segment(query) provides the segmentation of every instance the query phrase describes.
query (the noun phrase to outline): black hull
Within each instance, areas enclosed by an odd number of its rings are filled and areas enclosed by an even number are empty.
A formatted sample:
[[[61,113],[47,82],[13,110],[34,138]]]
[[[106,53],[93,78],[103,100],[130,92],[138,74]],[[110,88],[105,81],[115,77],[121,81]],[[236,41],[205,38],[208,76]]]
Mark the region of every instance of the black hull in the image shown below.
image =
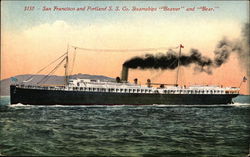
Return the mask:
[[[239,94],[177,94],[158,94],[136,93],[121,93],[99,92],[72,91],[54,90],[27,89],[18,87],[12,85],[10,88],[11,100],[11,104],[16,104],[18,103],[34,105],[95,105],[151,105],[155,104],[184,105],[209,105],[224,104],[228,104],[232,103],[232,98],[236,97]]]

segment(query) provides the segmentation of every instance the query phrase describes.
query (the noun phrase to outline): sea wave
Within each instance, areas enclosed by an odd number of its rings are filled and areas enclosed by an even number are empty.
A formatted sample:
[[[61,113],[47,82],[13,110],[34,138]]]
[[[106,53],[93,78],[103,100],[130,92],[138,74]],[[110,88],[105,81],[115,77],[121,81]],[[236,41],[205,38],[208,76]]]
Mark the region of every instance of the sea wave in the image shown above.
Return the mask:
[[[224,105],[168,105],[164,104],[156,105],[119,105],[115,106],[99,105],[76,106],[66,105],[26,105],[19,103],[20,104],[6,105],[0,107],[1,123],[2,126],[0,140],[1,145],[0,154],[10,156],[20,155],[33,156],[59,156],[63,155],[80,156],[173,156],[200,156],[201,153],[210,156],[245,156],[248,152],[248,148],[250,123],[249,118],[250,104],[243,103],[239,103]]]

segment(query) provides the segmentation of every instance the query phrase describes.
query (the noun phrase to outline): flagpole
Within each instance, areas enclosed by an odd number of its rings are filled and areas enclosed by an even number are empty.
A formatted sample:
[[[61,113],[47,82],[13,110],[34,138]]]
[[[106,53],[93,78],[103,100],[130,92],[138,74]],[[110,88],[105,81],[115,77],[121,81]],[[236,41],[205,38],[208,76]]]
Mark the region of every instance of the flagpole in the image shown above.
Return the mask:
[[[243,80],[242,80],[239,86],[239,88],[240,88],[243,82]]]
[[[180,43],[180,46],[178,58],[178,62],[177,71],[176,82],[176,86],[178,86],[178,77],[179,73],[180,59],[181,51],[182,45]]]
[[[239,86],[239,89],[241,87],[242,83],[246,81],[248,79],[244,76]]]

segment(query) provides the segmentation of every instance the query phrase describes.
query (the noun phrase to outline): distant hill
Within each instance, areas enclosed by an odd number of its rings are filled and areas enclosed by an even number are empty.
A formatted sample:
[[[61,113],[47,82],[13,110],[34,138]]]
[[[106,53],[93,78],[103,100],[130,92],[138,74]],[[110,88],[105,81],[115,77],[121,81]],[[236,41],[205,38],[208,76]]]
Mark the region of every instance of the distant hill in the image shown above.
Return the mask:
[[[24,75],[18,75],[13,77],[17,78],[18,82],[21,82],[28,79],[30,76],[34,76],[32,80],[26,84],[36,85],[45,75],[35,75],[28,74]],[[0,80],[0,96],[9,96],[10,92],[9,89],[11,82],[12,84],[11,78],[7,78],[9,79]],[[114,80],[114,78],[112,78],[100,75],[92,75],[84,74],[78,73],[80,74],[71,75],[70,78],[74,78],[90,79],[107,80]],[[59,76],[53,75],[49,77],[49,79],[43,84],[48,84],[59,85],[64,84],[65,77],[63,76]]]

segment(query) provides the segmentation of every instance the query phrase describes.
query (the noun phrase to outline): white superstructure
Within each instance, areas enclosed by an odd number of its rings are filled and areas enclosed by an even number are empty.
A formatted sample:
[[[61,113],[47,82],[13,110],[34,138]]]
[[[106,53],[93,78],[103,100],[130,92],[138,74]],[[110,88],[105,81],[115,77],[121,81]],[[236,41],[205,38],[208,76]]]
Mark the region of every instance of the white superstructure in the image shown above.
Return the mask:
[[[235,87],[230,87],[208,86],[200,86],[198,85],[186,87],[187,86],[171,86],[157,87],[153,87],[150,85],[144,85],[146,86],[141,85],[124,82],[125,83],[118,83],[114,81],[105,81],[90,79],[70,79],[69,81],[68,90],[76,90],[94,92],[106,92],[127,93],[149,93],[170,94],[238,94],[240,89]]]

